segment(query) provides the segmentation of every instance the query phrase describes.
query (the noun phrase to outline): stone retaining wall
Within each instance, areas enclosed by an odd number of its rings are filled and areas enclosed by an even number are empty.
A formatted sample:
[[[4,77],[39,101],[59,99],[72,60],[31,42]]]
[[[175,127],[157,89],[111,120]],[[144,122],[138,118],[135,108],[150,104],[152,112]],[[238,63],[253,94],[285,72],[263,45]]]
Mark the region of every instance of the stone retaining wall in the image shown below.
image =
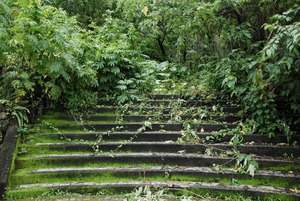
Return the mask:
[[[17,132],[17,128],[16,124],[11,124],[10,126],[9,124],[7,131],[5,135],[2,143],[2,147],[0,150],[0,201],[1,199],[3,194],[4,194],[7,183],[13,160],[14,152],[16,148],[16,145],[18,137]]]

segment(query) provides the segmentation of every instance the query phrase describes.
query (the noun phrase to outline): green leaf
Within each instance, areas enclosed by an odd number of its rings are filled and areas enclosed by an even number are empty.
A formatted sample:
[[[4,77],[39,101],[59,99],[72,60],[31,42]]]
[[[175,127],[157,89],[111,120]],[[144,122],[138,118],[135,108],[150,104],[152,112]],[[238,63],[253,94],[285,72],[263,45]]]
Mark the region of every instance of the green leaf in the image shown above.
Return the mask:
[[[148,121],[145,121],[144,123],[145,127],[146,127],[152,130],[152,123]]]
[[[254,176],[256,171],[256,167],[254,165],[250,164],[248,167],[247,171],[253,178]]]
[[[60,87],[56,85],[52,87],[51,90],[50,94],[54,100],[56,100],[61,96],[61,92],[62,92]]]
[[[12,83],[11,83],[14,88],[18,88],[18,85],[19,87],[21,83],[20,80],[13,80]]]
[[[117,88],[123,91],[127,89],[127,86],[125,85],[118,85]]]
[[[62,63],[57,62],[53,62],[50,67],[49,70],[50,73],[56,73],[60,71],[62,71],[60,70],[64,67],[60,64]]]
[[[112,67],[111,70],[111,72],[115,74],[115,75],[120,73],[120,68],[116,67]]]
[[[24,85],[27,90],[31,89],[34,85],[34,83],[32,82],[27,81],[23,83],[25,84]]]
[[[27,80],[29,79],[29,74],[27,72],[23,72],[20,76],[22,79]]]

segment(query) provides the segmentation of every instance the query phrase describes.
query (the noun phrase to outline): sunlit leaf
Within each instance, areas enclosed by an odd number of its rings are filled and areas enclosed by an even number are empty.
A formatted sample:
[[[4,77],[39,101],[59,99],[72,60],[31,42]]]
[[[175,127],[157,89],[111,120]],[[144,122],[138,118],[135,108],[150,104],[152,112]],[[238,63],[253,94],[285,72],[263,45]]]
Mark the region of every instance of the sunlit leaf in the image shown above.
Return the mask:
[[[142,13],[143,12],[146,17],[148,12],[148,7],[146,6],[142,9]]]

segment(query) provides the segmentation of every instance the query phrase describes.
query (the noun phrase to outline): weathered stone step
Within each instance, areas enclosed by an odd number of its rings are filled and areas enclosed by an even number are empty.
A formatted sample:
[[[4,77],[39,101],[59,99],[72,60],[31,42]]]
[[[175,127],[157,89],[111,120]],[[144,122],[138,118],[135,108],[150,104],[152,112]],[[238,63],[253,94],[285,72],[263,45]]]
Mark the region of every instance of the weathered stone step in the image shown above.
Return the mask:
[[[87,129],[91,130],[100,131],[110,130],[112,129],[119,130],[136,131],[141,128],[145,126],[144,123],[124,123],[120,124],[116,123],[102,123],[104,124],[96,123],[92,123],[88,124],[58,124],[54,126],[57,128],[63,130],[63,129],[70,130],[80,130]],[[152,129],[148,128],[149,127],[145,128],[149,131],[157,131],[161,130],[172,131],[178,131],[182,129],[183,128],[183,124],[179,123],[151,123]],[[205,132],[217,131],[228,128],[235,128],[237,124],[227,123],[224,123],[220,124],[195,124],[195,126],[199,131],[202,130],[207,131]],[[43,127],[43,125],[35,124],[33,124],[32,127],[37,126]]]
[[[41,155],[37,155],[29,160],[30,162],[34,162],[38,164],[40,162],[45,161],[49,164],[58,165],[62,165],[64,166],[69,164],[78,165],[84,165],[90,163],[97,162],[122,163],[145,164],[175,165],[184,166],[211,166],[214,164],[223,164],[227,166],[234,165],[237,159],[230,157],[226,157],[208,156],[201,154],[189,153],[185,154],[173,153],[168,153],[154,152],[152,153],[113,153],[91,154],[59,154]],[[252,159],[257,161],[261,168],[279,166],[292,166],[299,167],[300,163],[300,160],[292,159],[294,160],[282,159],[276,159],[272,157],[256,157]],[[17,161],[22,167],[22,163],[26,162],[26,159],[19,160]]]
[[[177,99],[179,100],[155,100],[139,101],[135,101],[134,100],[133,105],[137,105],[142,104],[154,106],[162,106],[160,105],[167,106],[190,106],[188,107],[195,106],[218,106],[216,105],[223,106],[231,106],[235,104],[231,101],[225,100],[192,100],[188,101],[181,99]],[[98,103],[99,105],[108,106],[115,106],[118,104],[114,101],[99,101]]]
[[[114,172],[114,174],[121,173],[143,173],[148,176],[158,174],[165,174],[166,172],[170,175],[189,175],[197,177],[202,176],[210,177],[229,178],[251,178],[250,174],[241,174],[234,171],[234,169],[228,168],[222,168],[222,170],[218,171],[213,168],[207,167],[196,167],[174,166],[140,166],[142,167],[134,166],[129,167],[92,167],[58,168],[48,168],[40,169],[33,171],[26,172],[20,175],[33,174],[46,174],[50,173],[55,174],[66,174],[87,173],[97,173]],[[269,179],[272,178],[288,179],[291,184],[298,184],[298,180],[300,179],[300,172],[289,171],[291,172],[281,171],[259,170],[259,172],[255,174],[255,178],[258,179],[268,177]]]
[[[150,94],[146,95],[147,98],[156,100],[171,99],[179,99],[183,96],[176,94]],[[214,94],[213,96],[208,94],[200,94],[202,95],[198,95],[195,99],[202,99],[206,100],[217,99],[223,99],[223,98],[222,94]],[[99,98],[105,98],[106,96],[105,94],[101,94],[100,93]],[[236,100],[237,99],[231,98],[232,100]],[[142,98],[145,96],[141,95]],[[188,96],[187,99],[189,98]]]
[[[146,152],[150,151],[154,152],[175,153],[179,151],[184,151],[187,153],[200,153],[204,154],[207,148],[213,149],[213,151],[217,153],[224,152],[229,152],[232,154],[233,145],[227,144],[198,144],[194,145],[190,144],[179,144],[175,142],[170,141],[168,142],[121,142],[87,143],[83,142],[77,143],[36,143],[35,146],[38,147],[46,147],[52,150],[80,151],[93,151],[93,146],[97,146],[100,150],[105,152],[117,149],[121,151]],[[295,146],[282,146],[260,145],[240,145],[236,147],[241,153],[246,154],[251,154],[263,156],[283,156],[284,153],[290,156],[296,157],[300,157],[300,148]]]
[[[217,191],[222,191],[249,192],[255,194],[280,194],[294,196],[295,200],[299,198],[300,194],[293,192],[292,189],[287,189],[279,187],[263,186],[239,185],[235,185],[215,183],[196,182],[176,181],[133,181],[123,182],[81,182],[63,183],[41,184],[34,184],[20,185],[15,188],[15,191],[23,189],[38,188],[49,188],[53,189],[57,188],[61,189],[82,188],[109,188],[132,189],[141,186],[149,186],[157,188],[159,187],[172,188],[194,188],[210,190]]]
[[[168,141],[170,140],[175,141],[182,136],[181,132],[177,131],[160,132],[152,131],[147,131],[142,133],[136,132],[112,132],[107,135],[107,132],[77,133],[79,132],[71,133],[65,133],[61,134],[55,133],[41,133],[40,135],[46,138],[55,139],[59,139],[62,137],[67,138],[73,140],[97,140],[101,134],[103,140],[129,140],[133,138],[133,141]],[[278,135],[274,138],[270,138],[266,135],[256,134],[246,134],[242,136],[245,142],[253,142],[259,144],[263,143],[274,144],[274,145],[278,144],[287,143],[287,138],[283,135]],[[229,142],[234,135],[230,134],[222,135],[218,135],[208,132],[198,133],[197,132],[197,136],[201,139],[209,139],[206,141],[213,142]],[[295,142],[300,142],[300,135],[293,135],[290,141],[291,143]]]
[[[43,116],[39,116],[31,117],[32,121],[36,121],[39,119],[47,118],[51,117],[54,119],[63,120],[76,121],[74,120],[80,121],[80,119],[90,121],[115,121],[118,117],[114,115],[99,115],[81,116],[83,117],[77,116],[61,115],[57,116],[53,116],[41,115]],[[209,116],[201,117],[198,115],[177,115],[179,116],[181,120],[192,119],[212,120],[216,121],[225,122],[235,122],[241,119],[241,118],[235,115],[222,115],[224,116],[217,115],[213,115]],[[158,120],[166,121],[171,119],[174,118],[174,114],[173,116],[169,115],[159,115],[161,116],[153,115],[123,115],[122,117],[124,121],[139,122],[143,121],[156,120],[160,119]]]
[[[148,98],[156,100],[171,99],[180,99],[180,95],[170,94],[151,94],[146,96],[148,97]]]
[[[147,113],[155,111],[161,111],[161,109],[164,114],[168,114],[175,108],[168,107],[162,108],[164,109],[157,107],[129,107],[128,110],[128,112],[143,112]],[[214,108],[215,110],[215,111],[211,108],[203,108],[204,109],[212,112],[216,112],[233,113],[238,113],[238,112],[243,109],[240,107],[229,107],[225,106],[227,107],[218,107]],[[116,111],[116,107],[106,107],[100,106],[94,109],[93,110],[98,113],[115,113]],[[184,107],[179,107],[178,110],[180,111],[184,111],[187,109]],[[202,107],[196,107],[198,108],[202,108]]]

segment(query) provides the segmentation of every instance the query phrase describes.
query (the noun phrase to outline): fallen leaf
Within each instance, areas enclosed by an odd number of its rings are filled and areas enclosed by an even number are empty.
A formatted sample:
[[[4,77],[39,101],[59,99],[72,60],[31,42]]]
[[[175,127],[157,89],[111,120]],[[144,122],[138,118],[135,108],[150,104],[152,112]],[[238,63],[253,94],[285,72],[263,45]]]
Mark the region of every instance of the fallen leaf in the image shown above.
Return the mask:
[[[205,132],[202,126],[201,131],[201,132]]]
[[[180,111],[176,114],[178,115],[182,115],[183,113],[183,111]]]
[[[151,182],[150,178],[149,180],[144,180],[143,183],[151,183]]]
[[[270,189],[266,188],[261,188],[261,190],[266,191],[272,191]]]
[[[235,168],[234,172],[236,173],[237,172],[241,169],[240,165],[239,167]]]
[[[246,134],[244,130],[240,131],[241,134],[245,135]]]
[[[166,181],[166,182],[169,187],[173,187],[177,184],[175,183],[178,183],[178,181]]]
[[[179,150],[178,153],[181,154],[186,154],[186,150]]]
[[[249,174],[253,177],[254,177],[256,169],[256,167],[254,165],[250,164],[247,170],[248,173],[249,171]]]
[[[217,107],[218,106],[214,105],[213,104],[212,109],[214,112],[217,111]]]
[[[300,190],[296,188],[292,189],[289,190],[292,192],[294,192],[298,194],[300,193]]]
[[[182,131],[180,132],[182,136],[186,134],[184,133],[186,132]]]

